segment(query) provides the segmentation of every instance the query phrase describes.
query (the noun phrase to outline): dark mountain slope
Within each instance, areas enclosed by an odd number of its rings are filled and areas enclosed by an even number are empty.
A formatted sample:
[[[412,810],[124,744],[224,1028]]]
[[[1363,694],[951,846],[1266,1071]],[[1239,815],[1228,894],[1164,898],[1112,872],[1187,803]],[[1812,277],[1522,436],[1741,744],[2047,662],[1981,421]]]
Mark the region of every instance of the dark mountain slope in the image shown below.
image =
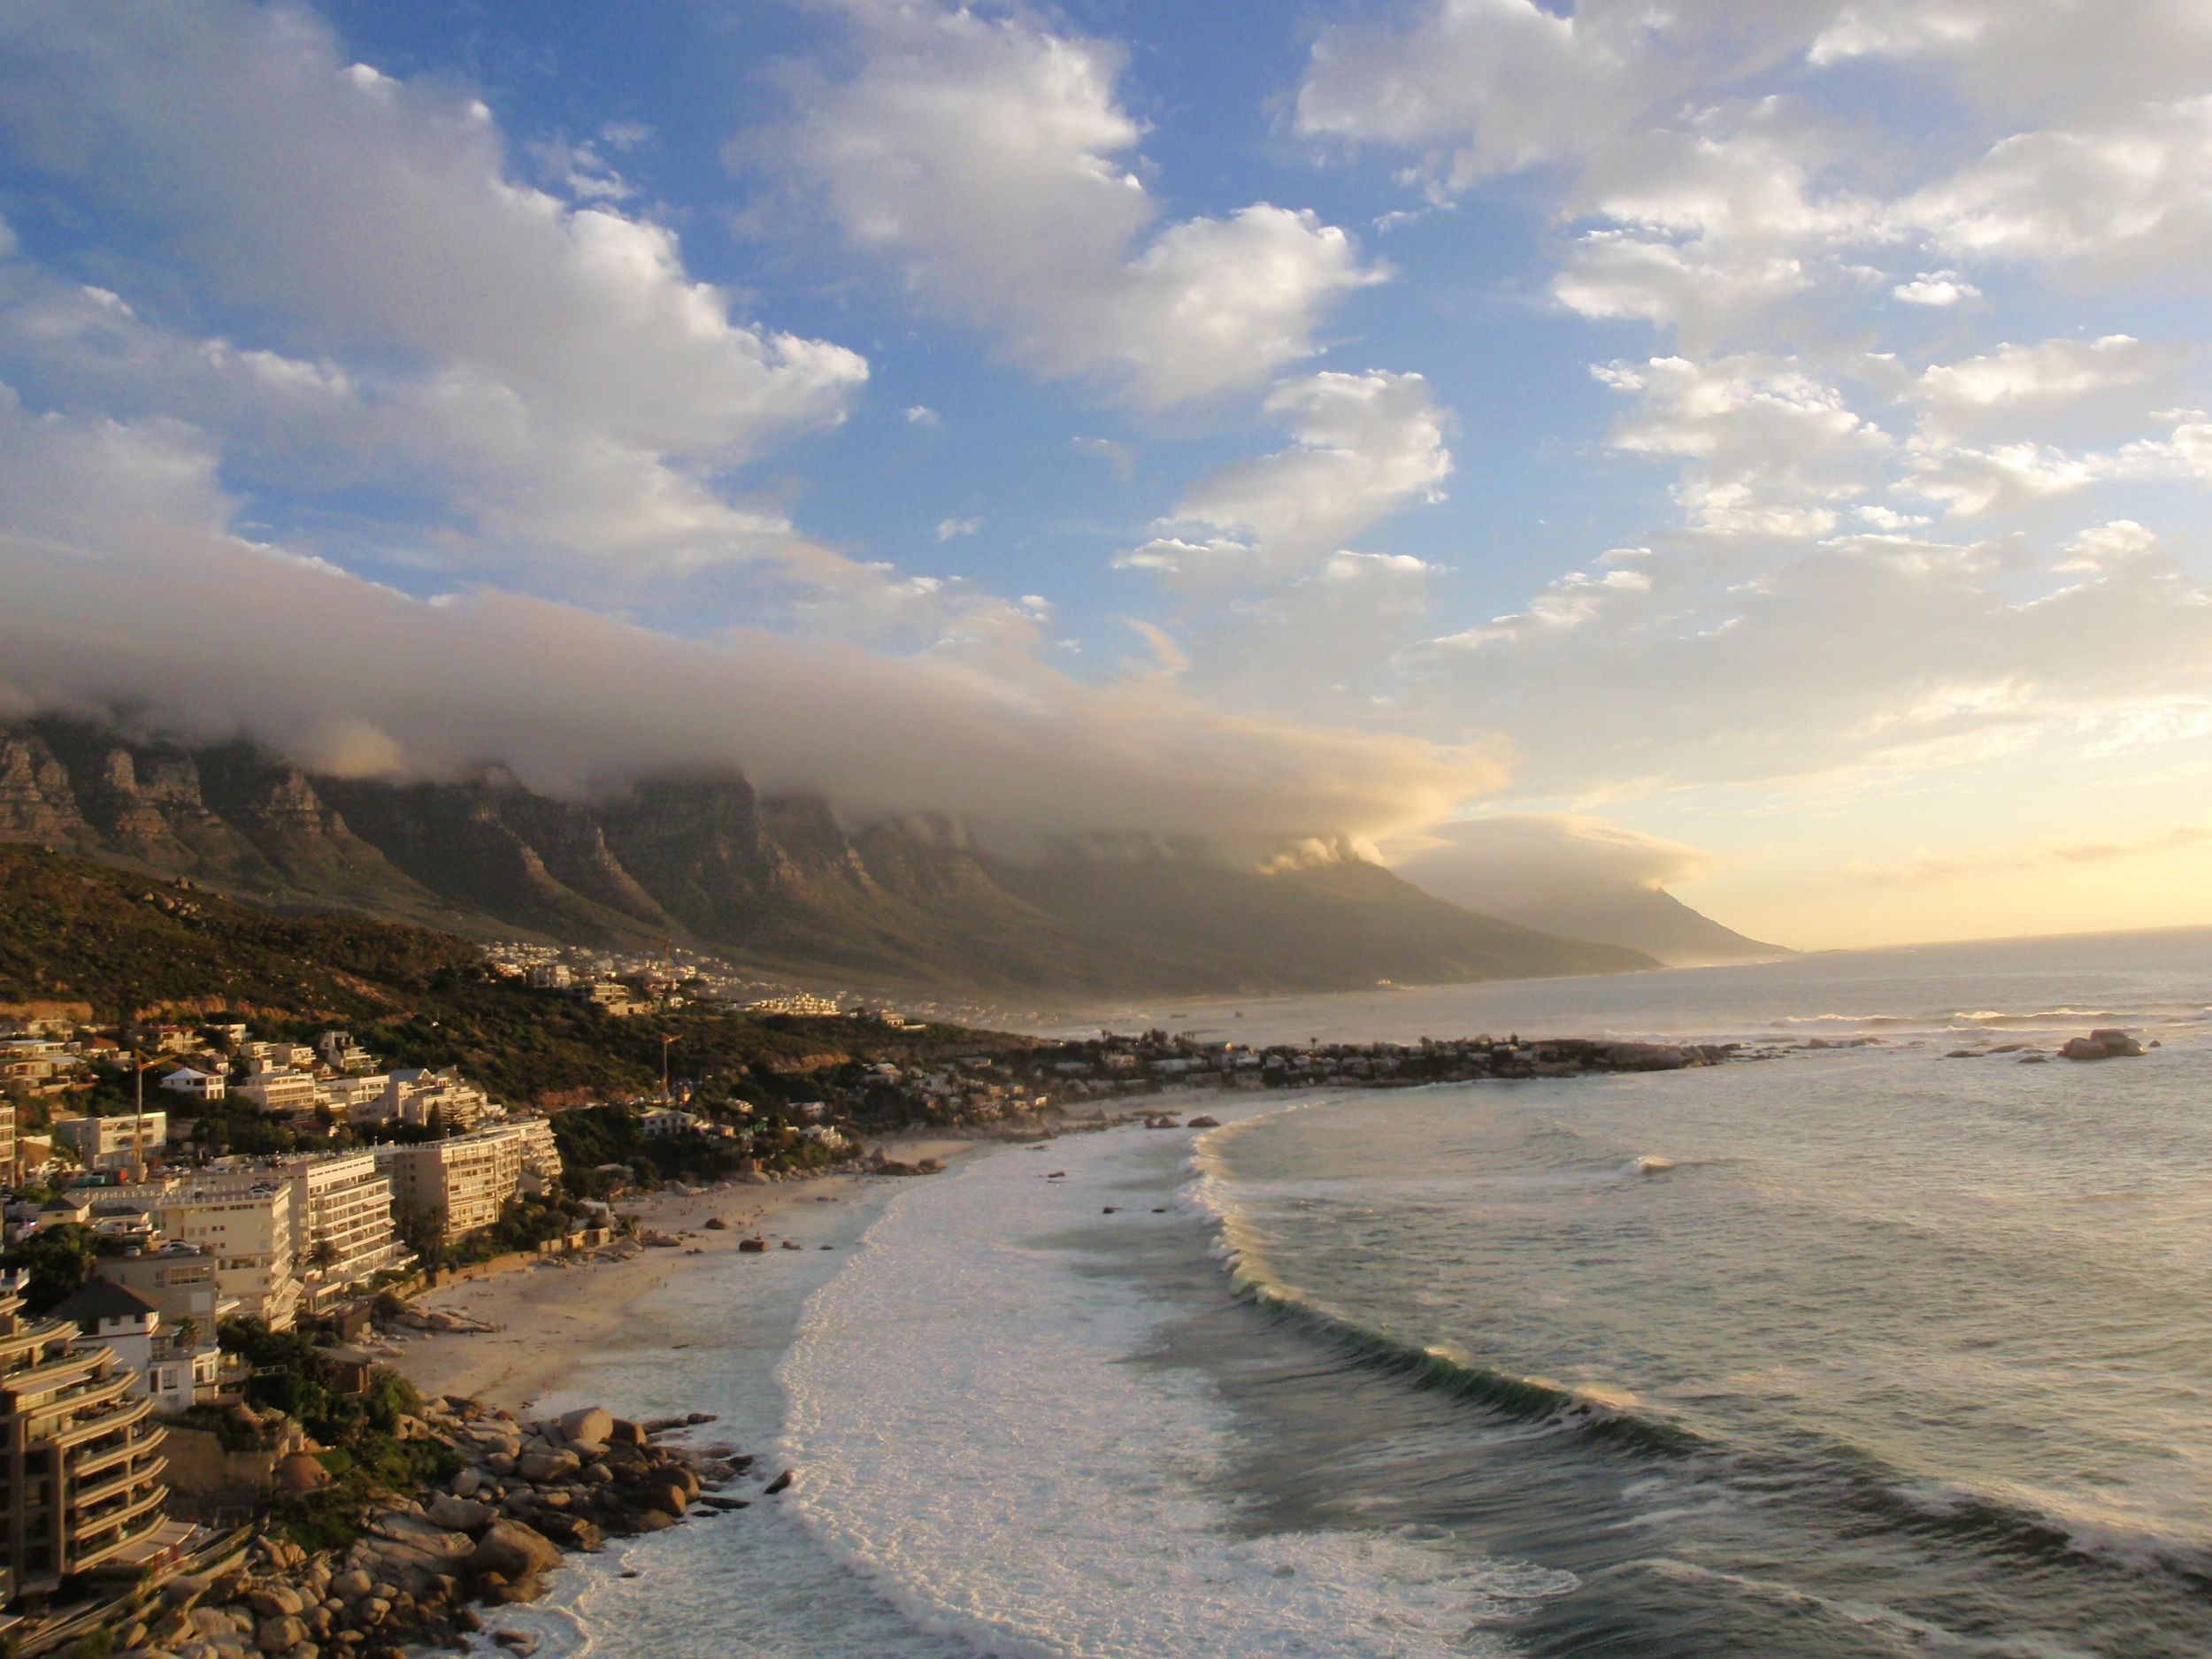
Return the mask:
[[[464,783],[406,785],[312,777],[244,743],[198,749],[135,741],[78,723],[45,719],[0,730],[0,839],[60,848],[143,872],[189,876],[263,902],[297,908],[342,907],[471,933],[635,948],[672,937],[769,971],[858,983],[1031,994],[1232,993],[1362,988],[1383,979],[1412,983],[1624,971],[1656,965],[1638,950],[1578,942],[1456,908],[1357,859],[1268,874],[1158,848],[1019,863],[985,855],[941,821],[879,821],[849,832],[818,798],[764,799],[735,774],[648,780],[617,799],[586,806],[537,795],[495,768]]]

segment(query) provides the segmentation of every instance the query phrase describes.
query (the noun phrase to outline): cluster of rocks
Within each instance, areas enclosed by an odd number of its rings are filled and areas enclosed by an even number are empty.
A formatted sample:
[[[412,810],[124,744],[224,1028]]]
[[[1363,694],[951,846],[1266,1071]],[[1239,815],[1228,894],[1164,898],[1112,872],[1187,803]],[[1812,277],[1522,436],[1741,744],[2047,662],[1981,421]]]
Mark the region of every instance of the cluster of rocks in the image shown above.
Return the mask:
[[[2068,1060],[2090,1061],[2117,1057],[2139,1057],[2146,1055],[2145,1046],[2125,1031],[2115,1028],[2092,1030],[2085,1038],[2079,1037],[2070,1040],[2058,1049],[2061,1056]]]
[[[710,1515],[744,1508],[747,1501],[721,1494],[752,1462],[728,1447],[679,1448],[660,1440],[666,1432],[712,1420],[704,1414],[638,1425],[594,1407],[528,1425],[503,1411],[451,1396],[428,1404],[422,1420],[429,1438],[450,1448],[463,1461],[443,1490],[428,1492],[367,1517],[360,1536],[345,1550],[311,1554],[278,1537],[258,1539],[240,1567],[212,1577],[178,1576],[165,1585],[161,1601],[119,1634],[119,1647],[147,1659],[396,1659],[421,1646],[450,1645],[485,1624],[469,1601],[494,1604],[534,1600],[565,1549],[597,1550],[605,1537],[662,1530],[695,1512]],[[536,1644],[521,1632],[494,1632],[502,1643],[526,1655]]]

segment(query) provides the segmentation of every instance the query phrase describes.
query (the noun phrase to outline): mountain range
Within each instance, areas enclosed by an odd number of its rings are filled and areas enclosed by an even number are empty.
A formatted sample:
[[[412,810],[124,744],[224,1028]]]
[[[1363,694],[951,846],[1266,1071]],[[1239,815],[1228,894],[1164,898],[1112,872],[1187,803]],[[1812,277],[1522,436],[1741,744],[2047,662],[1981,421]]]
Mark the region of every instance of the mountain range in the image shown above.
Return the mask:
[[[762,797],[736,772],[649,778],[607,799],[574,803],[535,792],[495,766],[464,781],[403,783],[314,776],[247,741],[199,746],[140,739],[78,719],[45,716],[0,726],[0,841],[37,843],[127,868],[193,878],[271,909],[348,910],[473,935],[641,949],[671,939],[766,972],[872,987],[1061,995],[1288,992],[1640,970],[1659,965],[1651,954],[1618,945],[1587,942],[1457,908],[1352,855],[1270,872],[1233,866],[1193,849],[1140,843],[1054,849],[1029,860],[995,856],[941,819],[879,819],[848,827],[815,796]]]

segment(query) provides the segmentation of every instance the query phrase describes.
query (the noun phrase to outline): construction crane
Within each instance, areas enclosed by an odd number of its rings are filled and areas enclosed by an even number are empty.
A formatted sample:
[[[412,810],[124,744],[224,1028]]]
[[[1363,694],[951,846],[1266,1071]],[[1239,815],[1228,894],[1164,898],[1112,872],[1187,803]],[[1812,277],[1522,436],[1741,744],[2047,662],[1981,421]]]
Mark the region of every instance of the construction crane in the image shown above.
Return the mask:
[[[157,1056],[150,1060],[140,1060],[134,1049],[133,1058],[135,1075],[135,1106],[134,1133],[133,1179],[134,1182],[143,1182],[147,1177],[144,1135],[143,1079],[146,1071],[163,1063],[162,1056]],[[93,1144],[96,1158],[98,1146],[96,1137]]]

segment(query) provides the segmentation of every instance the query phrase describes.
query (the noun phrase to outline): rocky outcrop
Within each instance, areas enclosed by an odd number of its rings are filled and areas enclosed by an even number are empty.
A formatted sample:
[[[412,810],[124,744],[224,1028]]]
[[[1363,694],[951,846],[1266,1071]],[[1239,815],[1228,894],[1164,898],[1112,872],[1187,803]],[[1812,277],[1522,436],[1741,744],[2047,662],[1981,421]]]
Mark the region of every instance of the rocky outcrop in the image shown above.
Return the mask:
[[[88,830],[70,784],[67,769],[37,733],[27,730],[14,733],[0,732],[0,840],[27,841],[50,846],[64,846]]]
[[[749,1501],[723,1492],[752,1462],[726,1448],[679,1448],[660,1442],[657,1433],[709,1420],[702,1416],[647,1428],[595,1408],[528,1425],[466,1401],[444,1400],[426,1407],[420,1432],[457,1452],[462,1464],[448,1486],[369,1517],[358,1539],[345,1549],[311,1554],[276,1535],[258,1539],[240,1567],[214,1578],[182,1576],[166,1585],[162,1599],[116,1633],[120,1648],[172,1653],[179,1659],[395,1659],[404,1651],[453,1645],[484,1624],[469,1604],[534,1601],[567,1550],[597,1550],[606,1537],[672,1527],[694,1509],[709,1519],[746,1508]]]
[[[2094,1029],[2086,1036],[2069,1040],[2058,1051],[2063,1058],[2077,1061],[2094,1061],[2117,1057],[2140,1057],[2147,1052],[2144,1046],[2127,1032],[2115,1028]]]

